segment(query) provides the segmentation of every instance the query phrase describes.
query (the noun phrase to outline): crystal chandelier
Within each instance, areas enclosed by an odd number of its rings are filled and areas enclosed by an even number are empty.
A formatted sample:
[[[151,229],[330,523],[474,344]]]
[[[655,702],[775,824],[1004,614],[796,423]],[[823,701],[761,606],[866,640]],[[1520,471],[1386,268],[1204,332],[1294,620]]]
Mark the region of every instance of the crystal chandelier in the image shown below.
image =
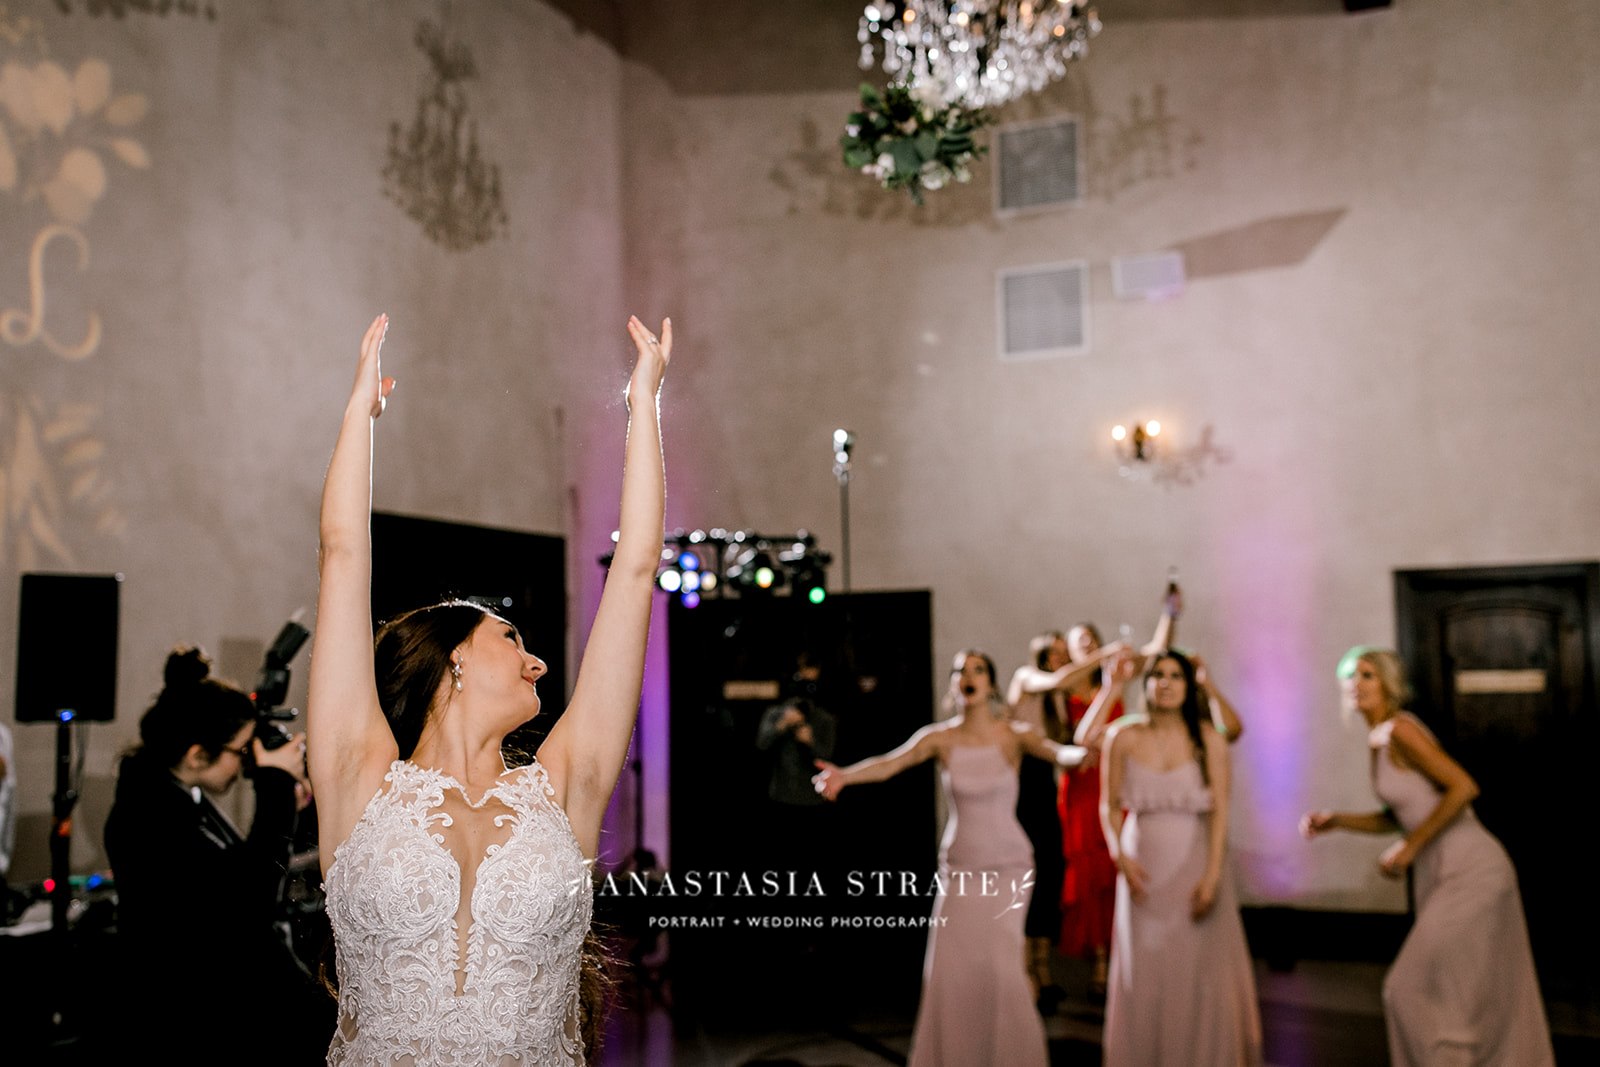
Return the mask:
[[[1088,41],[1102,28],[1095,8],[1073,0],[879,0],[866,6],[858,28],[862,69],[872,68],[876,46],[882,43],[882,68],[893,80],[937,86],[945,102],[971,108],[993,108],[1039,89],[1065,74],[1068,63],[1085,55]]]

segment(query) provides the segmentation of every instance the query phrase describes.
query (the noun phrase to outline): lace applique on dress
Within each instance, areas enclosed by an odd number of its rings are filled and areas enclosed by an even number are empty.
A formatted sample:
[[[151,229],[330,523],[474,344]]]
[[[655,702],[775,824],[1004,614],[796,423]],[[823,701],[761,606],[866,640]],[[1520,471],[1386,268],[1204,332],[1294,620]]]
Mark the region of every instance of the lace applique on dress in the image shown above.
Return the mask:
[[[329,1051],[329,1065],[481,1065],[563,1067],[584,1062],[578,1025],[579,961],[593,906],[590,868],[538,762],[506,775],[474,803],[452,777],[397,760],[347,840],[341,844],[326,878],[327,912],[334,932],[340,985],[339,1024]],[[467,878],[447,842],[447,832],[498,833]]]

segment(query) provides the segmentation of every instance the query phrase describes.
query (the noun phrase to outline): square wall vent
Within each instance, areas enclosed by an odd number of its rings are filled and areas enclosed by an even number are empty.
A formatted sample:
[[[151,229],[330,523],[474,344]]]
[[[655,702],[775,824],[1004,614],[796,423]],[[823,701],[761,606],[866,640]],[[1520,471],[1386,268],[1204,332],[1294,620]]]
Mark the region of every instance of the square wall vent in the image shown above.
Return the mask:
[[[999,323],[999,355],[1002,360],[1023,360],[1082,354],[1088,351],[1088,266],[1086,260],[1034,267],[1003,270],[997,274],[997,308]]]
[[[1079,147],[1079,122],[1073,118],[1054,118],[1048,120],[1004,125],[997,129],[993,142],[997,215],[1075,204],[1082,200],[1082,168]]]

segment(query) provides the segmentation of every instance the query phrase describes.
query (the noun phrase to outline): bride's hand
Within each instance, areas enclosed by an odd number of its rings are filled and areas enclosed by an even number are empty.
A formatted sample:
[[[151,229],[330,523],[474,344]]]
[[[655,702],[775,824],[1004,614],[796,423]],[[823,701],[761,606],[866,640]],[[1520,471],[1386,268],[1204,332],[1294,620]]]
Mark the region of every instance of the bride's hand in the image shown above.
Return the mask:
[[[627,329],[636,346],[637,360],[629,383],[627,395],[630,405],[635,395],[656,396],[659,392],[670,358],[672,346],[672,327],[670,318],[664,319],[659,338],[654,334],[635,316],[630,316]]]
[[[372,321],[363,337],[355,380],[349,405],[356,410],[365,410],[371,418],[378,418],[384,411],[386,400],[395,386],[395,378],[381,376],[380,353],[388,325],[387,314],[380,314]]]

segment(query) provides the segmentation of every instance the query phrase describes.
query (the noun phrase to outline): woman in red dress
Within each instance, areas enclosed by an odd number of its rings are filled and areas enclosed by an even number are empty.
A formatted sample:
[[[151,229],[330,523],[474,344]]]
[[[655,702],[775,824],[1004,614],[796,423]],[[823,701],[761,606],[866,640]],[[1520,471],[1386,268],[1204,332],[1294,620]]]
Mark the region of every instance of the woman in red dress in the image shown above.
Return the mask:
[[[1028,972],[1040,1014],[1053,1014],[1065,998],[1065,992],[1054,980],[1051,964],[1052,945],[1058,940],[1061,928],[1062,881],[1065,873],[1064,836],[1059,813],[1061,769],[1034,760],[1022,762],[1016,814],[1033,847],[1036,883],[1024,924]],[[1008,687],[1007,700],[1014,720],[1027,724],[1038,734],[1058,743],[1070,742],[1077,718],[1066,713],[1070,694],[1083,691],[1100,671],[1101,663],[1121,650],[1119,645],[1101,649],[1099,655],[1075,664],[1065,634],[1051,630],[1030,641],[1031,663],[1018,668]]]
[[[1119,686],[1105,686],[1099,669],[1067,692],[1066,712],[1072,737],[1081,729],[1094,736],[1082,765],[1061,775],[1058,802],[1066,867],[1062,883],[1059,951],[1068,956],[1094,960],[1090,989],[1097,997],[1105,994],[1117,869],[1109,853],[1099,823],[1100,772],[1098,764],[1099,741],[1106,727],[1124,714]],[[1068,632],[1068,648],[1074,663],[1094,660],[1101,647],[1100,635],[1092,624],[1080,623]],[[1092,721],[1089,716],[1092,709],[1097,713]]]

